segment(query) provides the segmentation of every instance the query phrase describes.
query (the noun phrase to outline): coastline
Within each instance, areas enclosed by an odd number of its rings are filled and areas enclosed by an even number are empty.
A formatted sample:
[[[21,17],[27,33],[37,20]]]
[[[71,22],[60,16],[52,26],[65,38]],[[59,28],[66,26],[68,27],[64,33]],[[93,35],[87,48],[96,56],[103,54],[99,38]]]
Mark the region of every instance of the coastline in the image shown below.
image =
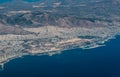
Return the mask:
[[[53,56],[57,54],[62,54],[64,52],[70,51],[78,49],[80,49],[84,51],[89,51],[90,50],[99,48],[105,46],[103,47],[108,46],[106,44],[113,41],[113,40],[117,40],[115,39],[120,38],[120,35],[116,35],[115,37],[112,37],[112,39],[109,39],[104,42],[104,45],[98,45],[94,47],[88,48],[89,49],[85,48],[78,48],[66,49],[59,51],[54,51],[42,53],[34,54],[24,53],[26,54],[21,55],[11,58],[4,62],[3,61],[0,65],[2,71],[2,68],[4,71],[4,65],[15,59],[21,58],[25,58],[27,56],[43,56],[44,55]]]

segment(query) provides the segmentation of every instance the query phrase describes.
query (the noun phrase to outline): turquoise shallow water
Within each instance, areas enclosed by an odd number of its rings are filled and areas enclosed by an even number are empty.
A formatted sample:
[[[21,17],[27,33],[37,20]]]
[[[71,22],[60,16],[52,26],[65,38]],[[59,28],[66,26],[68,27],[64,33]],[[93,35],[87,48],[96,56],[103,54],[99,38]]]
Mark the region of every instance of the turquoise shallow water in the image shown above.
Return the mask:
[[[13,0],[0,0],[0,3],[3,3],[8,2]]]
[[[61,53],[63,54],[58,54],[51,56],[44,55],[42,56],[26,56],[23,58],[18,58],[11,61],[6,64],[5,63],[5,68],[4,70],[0,72],[0,77],[74,77],[72,76],[77,77],[120,77],[120,41],[120,37],[117,37],[117,38],[107,42],[106,45],[106,46],[101,47],[88,50],[77,49],[65,51]]]
[[[10,2],[10,1],[15,1],[15,0],[0,0],[0,3]],[[41,1],[41,0],[23,0],[23,1],[27,1],[27,2],[37,2],[37,1]],[[22,0],[21,0],[22,1]]]

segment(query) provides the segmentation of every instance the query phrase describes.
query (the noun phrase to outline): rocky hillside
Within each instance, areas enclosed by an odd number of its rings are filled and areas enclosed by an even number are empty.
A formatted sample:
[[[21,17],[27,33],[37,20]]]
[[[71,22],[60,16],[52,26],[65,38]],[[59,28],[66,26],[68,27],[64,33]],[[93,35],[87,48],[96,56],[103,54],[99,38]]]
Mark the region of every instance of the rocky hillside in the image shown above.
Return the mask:
[[[29,54],[49,54],[66,50],[77,48],[87,49],[99,47],[99,46],[103,45],[106,41],[111,39],[117,35],[120,35],[120,1],[118,0],[28,0],[11,0],[8,2],[10,0],[5,0],[3,1],[8,1],[6,2],[0,2],[0,50],[0,64],[6,63],[5,62],[17,57]]]
[[[25,31],[24,32],[23,28],[30,28],[46,26],[50,26],[67,27],[83,27],[87,28],[98,27],[103,27],[112,26],[110,25],[114,22],[119,22],[120,20],[120,7],[119,3],[120,4],[119,0],[30,0],[28,1],[31,3],[26,3],[27,0],[10,0],[12,1],[8,3],[4,3],[0,4],[1,9],[0,10],[0,21],[1,27],[0,32],[4,34],[10,33],[17,34],[22,34],[30,33]]]

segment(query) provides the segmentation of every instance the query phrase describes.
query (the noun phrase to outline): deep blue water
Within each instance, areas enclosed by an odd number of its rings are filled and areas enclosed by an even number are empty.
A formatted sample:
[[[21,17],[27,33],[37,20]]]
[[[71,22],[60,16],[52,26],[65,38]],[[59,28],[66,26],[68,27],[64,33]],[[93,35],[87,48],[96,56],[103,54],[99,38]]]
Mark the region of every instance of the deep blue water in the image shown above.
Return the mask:
[[[120,37],[118,37],[114,40],[112,40],[106,43],[106,46],[93,49],[87,50],[78,49],[70,50],[66,51],[61,54],[59,54],[52,56],[45,56],[47,55],[41,56],[27,56],[23,58],[18,58],[11,61],[6,64],[5,65],[5,69],[2,71],[0,71],[0,77],[120,77]],[[1,3],[8,1],[12,1],[10,0],[0,0],[0,4]],[[30,2],[35,0],[27,0],[30,1]]]
[[[66,51],[61,54],[59,54],[51,56],[43,55],[45,56],[27,56],[23,58],[21,58],[15,59],[11,61],[6,64],[5,65],[5,70],[0,72],[0,77],[74,77],[72,76],[77,77],[120,77],[120,37],[117,37],[117,38],[106,43],[106,46],[93,49],[87,50],[77,49]]]

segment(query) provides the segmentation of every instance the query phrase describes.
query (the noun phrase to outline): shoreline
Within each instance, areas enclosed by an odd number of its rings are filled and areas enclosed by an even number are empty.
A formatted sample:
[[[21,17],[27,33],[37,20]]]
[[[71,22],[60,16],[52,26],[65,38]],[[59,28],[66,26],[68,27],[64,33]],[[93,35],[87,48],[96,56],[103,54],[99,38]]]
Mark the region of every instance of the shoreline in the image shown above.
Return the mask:
[[[62,52],[65,52],[77,49],[80,49],[85,51],[88,50],[96,49],[97,48],[105,46],[103,47],[105,47],[107,43],[112,42],[112,40],[115,40],[120,37],[120,35],[117,35],[111,39],[108,39],[108,40],[104,42],[104,45],[100,45],[90,48],[86,49],[82,48],[78,48],[66,49],[59,51],[43,52],[44,53],[32,54],[26,53],[22,55],[17,56],[13,58],[11,58],[6,61],[2,63],[0,63],[1,70],[0,68],[0,70],[3,71],[4,69],[4,65],[8,63],[13,60],[21,58],[25,58],[27,56],[34,56],[32,57],[37,56],[43,56],[44,55],[53,56],[57,54],[62,54]],[[50,54],[51,53],[53,54]]]

